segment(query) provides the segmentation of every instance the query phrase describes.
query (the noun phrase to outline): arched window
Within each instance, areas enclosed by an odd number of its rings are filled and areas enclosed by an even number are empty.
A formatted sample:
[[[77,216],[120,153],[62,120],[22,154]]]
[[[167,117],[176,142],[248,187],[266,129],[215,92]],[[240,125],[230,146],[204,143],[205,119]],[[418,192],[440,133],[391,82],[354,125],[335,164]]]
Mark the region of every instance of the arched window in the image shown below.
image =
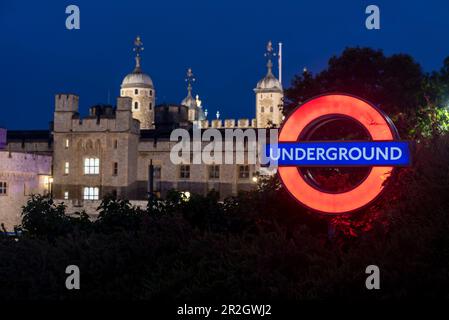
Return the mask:
[[[137,101],[135,102],[134,103],[134,108],[135,110],[139,109],[139,105]]]
[[[98,200],[99,198],[99,188],[97,187],[84,187],[83,198],[85,200]]]

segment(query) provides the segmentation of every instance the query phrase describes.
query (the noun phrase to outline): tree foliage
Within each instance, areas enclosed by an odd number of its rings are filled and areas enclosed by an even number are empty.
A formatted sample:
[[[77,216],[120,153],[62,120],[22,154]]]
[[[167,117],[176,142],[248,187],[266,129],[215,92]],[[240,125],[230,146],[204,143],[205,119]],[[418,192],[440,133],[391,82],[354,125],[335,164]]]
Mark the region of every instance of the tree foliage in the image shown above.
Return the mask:
[[[445,108],[449,107],[449,57],[445,60],[441,70],[428,74],[424,73],[421,67],[411,56],[404,54],[395,54],[387,57],[381,50],[355,47],[357,48],[346,48],[340,56],[334,56],[329,59],[327,68],[315,75],[308,72],[300,73],[294,77],[291,87],[286,90],[284,113],[288,114],[298,105],[315,96],[322,94],[335,92],[352,94],[365,99],[371,102],[389,115],[393,120],[403,138],[428,137],[432,128],[439,127],[440,131],[447,132],[448,123]],[[430,111],[434,114],[430,117],[424,116]]]
[[[49,199],[34,195],[24,209],[23,235],[14,240],[6,237],[0,238],[0,296],[5,299],[146,299],[153,301],[179,299],[186,301],[211,301],[263,299],[269,300],[358,299],[440,298],[449,296],[449,277],[447,271],[449,260],[449,182],[449,156],[448,137],[444,136],[419,145],[414,151],[414,167],[400,169],[392,176],[382,200],[358,213],[329,220],[308,211],[295,203],[275,178],[260,181],[258,190],[242,193],[223,202],[219,201],[214,191],[207,196],[192,195],[188,201],[174,190],[165,200],[155,200],[144,210],[133,207],[127,200],[104,198],[98,219],[91,221],[82,216],[66,217],[63,206],[56,205]],[[375,292],[364,289],[365,269],[370,263],[381,267],[381,290]],[[81,271],[82,291],[65,290],[65,267],[70,264],[78,265]]]

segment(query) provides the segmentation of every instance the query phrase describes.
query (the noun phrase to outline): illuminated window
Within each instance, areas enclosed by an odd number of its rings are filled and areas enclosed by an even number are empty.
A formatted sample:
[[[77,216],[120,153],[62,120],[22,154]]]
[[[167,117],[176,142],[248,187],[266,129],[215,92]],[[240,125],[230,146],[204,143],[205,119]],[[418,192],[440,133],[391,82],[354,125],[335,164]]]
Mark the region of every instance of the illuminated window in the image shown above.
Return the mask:
[[[218,165],[213,165],[209,166],[209,178],[212,179],[219,179],[220,177],[220,166]]]
[[[64,200],[68,200],[69,198],[69,193],[70,192],[66,191],[64,193]]]
[[[69,147],[69,139],[65,139],[65,148],[68,149]]]
[[[99,160],[98,158],[85,158],[84,163],[84,174],[88,175],[93,174],[99,174],[99,169],[100,165]]]
[[[86,187],[84,188],[83,199],[86,200],[98,200],[99,198],[99,188],[97,187]]]
[[[239,179],[248,179],[249,177],[249,166],[247,165],[242,165],[240,166],[239,167]]]
[[[3,195],[7,195],[7,190],[8,186],[7,182],[3,181],[0,181],[0,196]]]
[[[113,164],[113,174],[115,177],[118,173],[118,164],[119,163],[115,162]]]
[[[183,179],[189,179],[190,177],[190,165],[181,165],[180,168],[180,178]]]
[[[64,174],[67,175],[69,174],[69,162],[65,162],[64,169]]]

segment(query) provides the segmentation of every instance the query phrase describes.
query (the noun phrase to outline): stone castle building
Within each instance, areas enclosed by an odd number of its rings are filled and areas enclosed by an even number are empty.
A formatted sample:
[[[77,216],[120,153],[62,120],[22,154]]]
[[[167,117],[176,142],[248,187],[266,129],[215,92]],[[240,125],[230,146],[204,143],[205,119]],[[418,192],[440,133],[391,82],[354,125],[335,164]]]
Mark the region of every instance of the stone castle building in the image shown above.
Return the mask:
[[[229,164],[211,165],[186,163],[177,166],[170,161],[170,150],[175,143],[169,139],[172,130],[178,128],[239,128],[243,129],[279,126],[282,120],[282,104],[283,92],[281,83],[272,72],[272,50],[271,41],[266,49],[269,55],[266,76],[258,82],[255,90],[255,119],[222,119],[207,120],[207,114],[198,95],[193,96],[193,84],[195,80],[191,68],[187,73],[187,97],[179,104],[167,104],[155,105],[156,91],[151,77],[143,71],[141,61],[142,43],[139,37],[135,41],[135,69],[123,79],[116,106],[100,105],[91,107],[87,116],[82,117],[79,112],[79,97],[73,94],[56,94],[52,126],[49,131],[9,131],[0,156],[13,162],[20,158],[24,168],[17,170],[25,173],[33,182],[24,194],[32,192],[51,193],[53,198],[65,202],[71,211],[96,208],[103,195],[109,194],[143,203],[147,199],[151,180],[154,192],[162,197],[171,189],[193,193],[204,194],[213,189],[219,192],[221,199],[236,194],[240,191],[254,188],[258,169],[256,165],[236,165]],[[10,196],[12,202],[24,204],[24,199],[13,199],[12,180],[8,174],[9,168],[2,163],[0,170],[0,206],[3,196]],[[8,221],[9,227],[19,222],[15,212]],[[2,182],[10,186],[8,192],[2,194]],[[148,176],[152,165],[153,179]],[[32,171],[31,175],[27,173],[28,167]]]
[[[7,133],[5,129],[0,128],[0,224],[2,224],[2,230],[4,228],[11,231],[13,227],[19,223],[21,219],[21,208],[32,194],[44,194],[48,193],[52,181],[51,174],[52,156],[45,153],[41,154],[30,152],[14,152],[6,146],[6,135]],[[16,136],[14,134],[9,136],[10,141],[15,140]],[[36,144],[39,143],[36,138]]]

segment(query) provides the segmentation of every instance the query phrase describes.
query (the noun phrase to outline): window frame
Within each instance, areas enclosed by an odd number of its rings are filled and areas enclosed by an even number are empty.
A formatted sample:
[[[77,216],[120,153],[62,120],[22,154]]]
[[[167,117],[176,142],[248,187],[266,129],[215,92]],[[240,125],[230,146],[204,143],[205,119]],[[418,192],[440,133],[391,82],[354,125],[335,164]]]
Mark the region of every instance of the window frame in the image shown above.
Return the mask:
[[[92,201],[99,200],[99,187],[95,187],[88,186],[84,187],[83,188],[83,200],[88,201]]]
[[[86,157],[84,158],[83,169],[84,175],[99,175],[100,173],[100,159],[97,157]],[[86,161],[88,161],[88,163],[86,166]],[[92,162],[93,160],[93,164],[92,166]]]
[[[250,169],[249,165],[239,165],[238,168],[238,176],[239,180],[245,180],[250,178]],[[244,169],[247,168],[247,170]]]
[[[70,171],[70,164],[67,160],[64,164],[64,175],[69,175]]]
[[[190,165],[180,165],[179,174],[179,178],[182,179],[190,179],[190,172],[191,170]]]
[[[156,180],[160,180],[162,176],[162,167],[159,165],[154,165],[153,168],[153,179]]]
[[[220,166],[215,164],[209,166],[209,179],[214,180],[220,179]]]
[[[0,181],[0,196],[8,196],[9,182],[4,180]]]

